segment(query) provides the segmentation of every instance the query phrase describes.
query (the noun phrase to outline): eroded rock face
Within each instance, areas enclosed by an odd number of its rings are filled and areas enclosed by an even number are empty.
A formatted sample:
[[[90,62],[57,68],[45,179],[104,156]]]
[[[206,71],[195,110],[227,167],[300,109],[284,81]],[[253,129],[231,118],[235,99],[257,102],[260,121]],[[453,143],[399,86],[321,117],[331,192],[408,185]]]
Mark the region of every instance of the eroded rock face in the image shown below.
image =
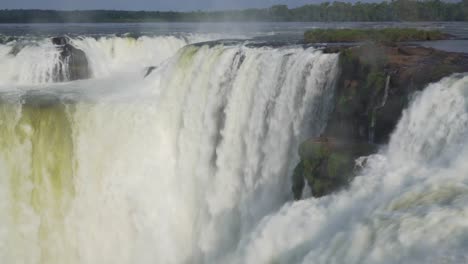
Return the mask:
[[[358,157],[371,155],[377,150],[377,145],[387,143],[404,110],[408,105],[414,93],[423,89],[430,83],[436,82],[445,77],[455,73],[468,72],[468,54],[446,52],[418,46],[394,46],[374,44],[360,46],[335,48],[324,51],[327,52],[340,52],[340,59],[341,75],[338,80],[335,95],[335,107],[330,117],[324,134],[321,138],[308,140],[302,144],[299,151],[301,159],[294,172],[293,179],[293,192],[295,199],[300,199],[307,181],[314,197],[320,197],[331,193],[346,186],[356,173],[354,166],[354,162]]]
[[[454,73],[468,72],[468,54],[445,52],[423,47],[404,46],[365,45],[342,49],[340,57],[340,62],[342,71],[336,88],[335,109],[330,118],[325,135],[347,141],[363,141],[381,144],[387,143],[390,136],[401,116],[402,111],[406,108],[414,93],[423,89],[428,85]]]
[[[57,48],[61,50],[60,57],[61,62],[65,65],[65,67],[61,64],[57,66],[58,77],[58,81],[66,81],[64,80],[72,81],[76,80],[87,79],[91,77],[91,73],[89,67],[87,58],[85,52],[81,50],[76,48],[70,44],[68,38],[64,37],[56,37],[51,40],[53,44],[57,46]]]

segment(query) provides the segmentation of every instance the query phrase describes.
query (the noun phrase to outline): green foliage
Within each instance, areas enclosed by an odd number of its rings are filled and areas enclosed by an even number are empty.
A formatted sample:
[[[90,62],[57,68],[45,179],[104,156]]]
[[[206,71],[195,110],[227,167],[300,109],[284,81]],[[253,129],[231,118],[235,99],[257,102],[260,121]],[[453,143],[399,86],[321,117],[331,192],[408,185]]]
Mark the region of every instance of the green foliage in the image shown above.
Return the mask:
[[[316,29],[305,32],[304,36],[306,41],[311,43],[322,42],[364,42],[368,41],[383,42],[396,42],[409,41],[432,40],[439,40],[448,38],[445,34],[437,30],[421,30],[409,28],[387,28],[385,29]]]
[[[290,12],[287,5],[275,5],[270,8],[270,14],[273,18],[274,20],[278,20],[282,21],[285,20],[289,20],[290,16]]]
[[[348,62],[351,62],[357,59],[357,57],[352,51],[348,49],[344,49],[344,50],[340,52],[340,60]]]
[[[325,144],[311,140],[302,143],[299,148],[299,154],[301,158],[301,159],[306,160],[313,158],[314,159],[319,158],[317,159],[323,158],[328,156],[330,151],[326,144]]]
[[[383,72],[383,71],[376,70],[372,70],[368,76],[367,81],[366,79],[365,89],[366,91],[370,91],[372,89],[377,90],[377,93],[385,88],[386,80],[386,76]]]
[[[468,21],[468,4],[467,0],[455,3],[436,0],[419,1],[409,0],[395,0],[390,2],[370,3],[358,2],[354,4],[347,2],[330,2],[299,7],[290,9],[285,5],[276,5],[270,8],[205,12],[201,11],[187,12],[131,11],[101,10],[76,11],[30,10],[0,10],[0,23],[32,23],[36,22],[59,23],[70,22],[81,23],[92,22],[96,23],[111,22],[184,22],[237,21],[355,21]]]

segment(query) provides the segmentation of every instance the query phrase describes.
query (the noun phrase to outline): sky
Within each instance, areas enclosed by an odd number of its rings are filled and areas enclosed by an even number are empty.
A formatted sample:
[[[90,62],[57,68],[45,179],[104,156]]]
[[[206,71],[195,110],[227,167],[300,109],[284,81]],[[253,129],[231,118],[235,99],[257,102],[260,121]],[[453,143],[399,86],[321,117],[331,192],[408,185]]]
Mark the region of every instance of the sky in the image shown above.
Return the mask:
[[[64,10],[87,9],[106,9],[129,10],[157,10],[166,11],[170,10],[179,11],[206,10],[232,9],[255,8],[269,7],[276,4],[286,4],[290,7],[293,7],[320,2],[322,0],[0,0],[0,9],[51,9]]]

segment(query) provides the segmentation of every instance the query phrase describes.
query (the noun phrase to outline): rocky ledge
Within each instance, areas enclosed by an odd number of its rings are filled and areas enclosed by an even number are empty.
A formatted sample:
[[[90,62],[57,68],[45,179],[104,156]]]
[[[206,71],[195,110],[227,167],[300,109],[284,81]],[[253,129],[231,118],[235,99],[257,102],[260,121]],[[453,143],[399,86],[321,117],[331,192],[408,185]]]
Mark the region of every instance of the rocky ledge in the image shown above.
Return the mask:
[[[376,151],[378,145],[387,143],[391,134],[414,93],[423,89],[430,83],[436,82],[445,77],[455,73],[468,72],[468,54],[447,52],[418,46],[382,44],[371,43],[352,47],[347,46],[326,48],[323,52],[330,53],[340,53],[340,63],[341,71],[335,93],[335,106],[324,133],[320,138],[308,140],[301,145],[299,152],[301,159],[294,172],[292,190],[295,198],[300,200],[306,181],[314,197],[320,197],[331,193],[345,186],[356,175],[355,161],[358,157],[370,155]]]

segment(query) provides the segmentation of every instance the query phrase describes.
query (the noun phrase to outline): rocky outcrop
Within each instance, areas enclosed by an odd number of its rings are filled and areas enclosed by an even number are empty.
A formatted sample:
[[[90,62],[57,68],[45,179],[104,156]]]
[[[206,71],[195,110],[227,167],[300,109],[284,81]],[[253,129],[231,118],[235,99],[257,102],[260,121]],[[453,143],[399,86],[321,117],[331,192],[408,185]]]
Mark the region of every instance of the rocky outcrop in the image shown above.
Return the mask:
[[[318,139],[312,139],[301,145],[300,153],[301,159],[294,172],[293,179],[293,192],[296,199],[300,199],[306,181],[311,189],[313,196],[318,197],[326,195],[346,185],[353,176],[354,161],[357,157],[371,155],[376,149],[375,145],[387,143],[391,134],[414,93],[421,90],[429,84],[454,73],[463,72],[468,72],[468,54],[446,52],[418,46],[407,46],[371,44],[351,47],[336,47],[325,49],[325,52],[340,52],[340,62],[341,72],[337,85],[335,95],[335,107],[329,119],[323,136]]]
[[[439,81],[443,77],[460,72],[468,72],[468,54],[446,52],[418,46],[389,46],[369,44],[360,46],[344,48],[341,52],[340,59],[341,74],[336,88],[335,107],[324,135],[344,139],[348,141],[365,141],[380,144],[387,142],[400,117],[402,112],[407,106],[414,92],[421,90],[430,83]]]
[[[60,60],[62,63],[57,66],[57,81],[71,81],[83,79],[87,79],[91,77],[90,68],[89,70],[88,60],[84,51],[76,48],[69,43],[69,39],[65,37],[54,37],[51,41],[60,51]]]
[[[65,45],[69,43],[69,41],[67,37],[53,37],[51,40],[54,45]]]
[[[315,139],[311,139],[301,144],[299,151],[301,161],[296,167],[293,174],[293,184],[292,188],[295,199],[300,199],[306,182],[315,197],[320,197],[333,192],[346,185],[351,179],[357,169],[355,162],[355,158],[372,152],[377,149],[376,145],[365,142],[346,142],[339,139],[323,137]]]

